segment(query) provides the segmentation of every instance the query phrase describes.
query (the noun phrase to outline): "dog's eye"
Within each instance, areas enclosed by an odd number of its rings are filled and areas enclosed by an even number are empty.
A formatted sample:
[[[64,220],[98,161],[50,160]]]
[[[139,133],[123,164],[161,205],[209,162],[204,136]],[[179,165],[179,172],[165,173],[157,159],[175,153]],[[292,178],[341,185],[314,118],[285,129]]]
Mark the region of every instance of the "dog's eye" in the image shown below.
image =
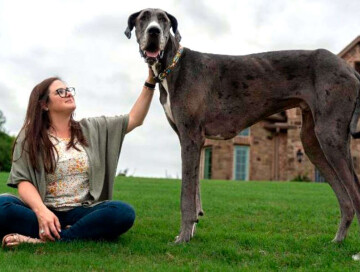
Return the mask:
[[[163,16],[158,16],[158,20],[162,22],[166,22],[167,21],[165,17]]]
[[[141,21],[142,21],[146,20],[150,18],[150,13],[148,12],[144,12],[140,18],[138,19]]]

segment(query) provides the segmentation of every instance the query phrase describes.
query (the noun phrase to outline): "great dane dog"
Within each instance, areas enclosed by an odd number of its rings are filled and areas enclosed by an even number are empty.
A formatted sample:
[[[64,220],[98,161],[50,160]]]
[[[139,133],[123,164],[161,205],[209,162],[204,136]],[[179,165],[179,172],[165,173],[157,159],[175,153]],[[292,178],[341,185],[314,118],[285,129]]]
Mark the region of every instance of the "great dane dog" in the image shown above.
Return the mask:
[[[360,75],[342,59],[324,49],[310,51],[300,50],[270,52],[240,56],[221,55],[196,52],[186,48],[180,49],[180,35],[176,18],[170,14],[160,9],[145,9],[131,15],[128,19],[128,26],[124,34],[129,38],[134,27],[141,55],[153,70],[158,79],[160,92],[160,101],[164,108],[168,121],[179,137],[181,145],[182,169],[181,210],[182,214],[181,231],[175,242],[188,242],[193,235],[194,227],[202,210],[199,189],[199,165],[201,149],[206,138],[217,139],[229,139],[235,137],[239,132],[270,115],[295,107],[300,107],[302,111],[302,122],[301,139],[306,153],[310,159],[323,174],[335,192],[341,211],[341,221],[334,242],[341,242],[345,237],[355,212],[360,219],[360,184],[353,167],[349,144],[351,135],[355,138],[360,138],[360,133],[356,131],[360,107],[359,97],[360,83]],[[175,35],[170,34],[171,27]]]

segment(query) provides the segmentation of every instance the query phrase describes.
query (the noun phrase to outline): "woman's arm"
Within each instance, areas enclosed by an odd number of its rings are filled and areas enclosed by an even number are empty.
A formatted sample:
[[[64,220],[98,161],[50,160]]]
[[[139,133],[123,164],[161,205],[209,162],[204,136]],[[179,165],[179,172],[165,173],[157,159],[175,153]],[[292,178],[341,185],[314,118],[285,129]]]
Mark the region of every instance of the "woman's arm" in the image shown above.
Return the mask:
[[[55,214],[48,209],[44,204],[37,190],[33,184],[28,181],[23,181],[18,184],[18,192],[22,200],[33,210],[37,217],[39,224],[39,230],[42,229],[45,231],[40,236],[41,240],[48,239],[53,241],[55,240],[51,234],[51,233],[60,240],[59,232],[61,232],[61,226],[59,221]]]
[[[130,111],[129,116],[128,126],[126,132],[127,133],[134,129],[134,128],[139,126],[142,125],[145,118],[148,112],[150,106],[154,91],[149,89],[148,88],[144,86],[140,95]],[[150,67],[149,70],[149,74],[147,80],[145,81],[152,84],[156,83],[153,77],[153,74]]]

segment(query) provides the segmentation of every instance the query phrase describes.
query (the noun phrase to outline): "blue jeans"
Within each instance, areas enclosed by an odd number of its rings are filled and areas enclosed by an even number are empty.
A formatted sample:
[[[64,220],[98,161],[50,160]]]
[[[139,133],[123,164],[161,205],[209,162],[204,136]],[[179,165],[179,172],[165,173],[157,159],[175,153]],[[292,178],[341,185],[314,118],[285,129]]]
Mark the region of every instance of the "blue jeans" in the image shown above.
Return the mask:
[[[132,227],[135,219],[135,210],[129,205],[120,201],[107,201],[92,207],[77,207],[69,211],[62,212],[51,210],[59,219],[61,226],[60,239],[57,241],[86,240],[115,240],[120,234],[124,233]],[[0,239],[7,234],[12,233],[17,233],[35,238],[39,238],[39,227],[37,218],[34,212],[25,204],[14,196],[5,195],[0,197]],[[68,229],[64,229],[68,225],[72,226]]]

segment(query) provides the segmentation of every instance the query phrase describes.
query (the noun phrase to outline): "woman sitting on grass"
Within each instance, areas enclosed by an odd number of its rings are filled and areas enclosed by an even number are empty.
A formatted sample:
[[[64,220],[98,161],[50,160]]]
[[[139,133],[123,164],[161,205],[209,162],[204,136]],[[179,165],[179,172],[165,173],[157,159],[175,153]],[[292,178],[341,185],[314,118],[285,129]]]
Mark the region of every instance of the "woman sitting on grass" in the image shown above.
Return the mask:
[[[152,72],[149,68],[149,76],[140,95],[129,114],[112,117],[102,117],[81,119],[78,123],[72,118],[76,107],[74,99],[75,89],[67,86],[57,77],[48,78],[37,85],[31,93],[25,121],[14,145],[13,152],[13,163],[7,185],[17,188],[21,199],[9,194],[0,195],[0,235],[3,247],[11,247],[24,243],[43,243],[49,241],[69,241],[77,239],[112,240],[131,228],[135,219],[134,209],[129,205],[120,201],[109,201],[112,197],[114,178],[124,136],[135,128],[143,123],[151,102],[155,85]]]

